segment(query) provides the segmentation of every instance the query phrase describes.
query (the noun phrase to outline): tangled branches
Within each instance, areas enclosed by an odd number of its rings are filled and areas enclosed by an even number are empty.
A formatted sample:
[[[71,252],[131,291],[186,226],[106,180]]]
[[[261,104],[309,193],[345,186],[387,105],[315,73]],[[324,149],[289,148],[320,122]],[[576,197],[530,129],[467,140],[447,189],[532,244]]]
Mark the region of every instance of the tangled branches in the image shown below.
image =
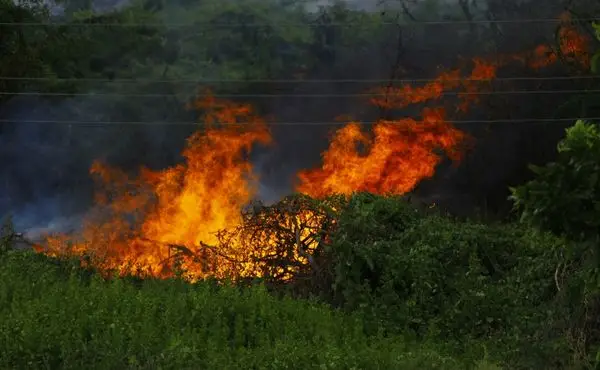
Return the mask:
[[[233,279],[248,278],[260,278],[273,281],[284,281],[318,273],[321,269],[319,259],[328,241],[329,236],[333,230],[338,213],[343,206],[343,198],[332,198],[325,200],[315,200],[302,195],[292,195],[275,204],[267,206],[259,202],[253,203],[242,211],[243,221],[241,225],[235,228],[218,232],[217,237],[218,243],[212,246],[202,243],[194,248],[178,245],[169,245],[169,259],[162,262],[173,265],[182,260],[193,261],[196,266],[201,268],[203,273],[215,277],[225,277]]]

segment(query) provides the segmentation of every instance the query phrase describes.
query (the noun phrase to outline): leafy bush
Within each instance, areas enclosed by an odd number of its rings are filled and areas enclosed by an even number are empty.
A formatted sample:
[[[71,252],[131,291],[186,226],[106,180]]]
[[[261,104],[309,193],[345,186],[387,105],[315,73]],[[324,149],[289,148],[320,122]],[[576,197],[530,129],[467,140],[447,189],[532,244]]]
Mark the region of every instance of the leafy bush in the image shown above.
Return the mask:
[[[414,345],[400,337],[369,336],[365,334],[362,322],[357,315],[343,315],[317,303],[272,298],[262,287],[242,289],[206,283],[191,285],[178,280],[166,281],[144,280],[135,285],[121,279],[106,281],[95,275],[83,280],[79,272],[69,273],[62,262],[34,254],[14,251],[7,254],[0,263],[0,368],[57,368],[68,369],[97,368],[168,369],[194,368],[245,369],[462,369],[475,367],[475,361],[460,361],[446,355],[438,346],[431,344]],[[478,368],[494,368],[483,363]]]
[[[515,209],[521,213],[521,220],[538,227],[577,241],[597,239],[600,234],[600,162],[600,131],[596,125],[579,121],[575,125],[566,130],[566,137],[558,145],[559,156],[556,162],[550,163],[543,167],[531,166],[536,175],[535,179],[521,186],[512,188],[512,198],[515,203]]]
[[[369,330],[378,330],[383,325],[388,332],[411,332],[420,337],[433,337],[447,341],[463,342],[471,340],[492,342],[503,347],[506,356],[522,362],[524,356],[538,366],[542,360],[545,366],[554,359],[562,356],[560,339],[552,331],[555,313],[552,303],[556,293],[554,274],[564,242],[550,235],[515,226],[489,226],[468,222],[460,222],[436,215],[426,215],[399,198],[358,194],[353,197],[339,219],[338,228],[332,239],[331,250],[335,257],[335,290],[342,305],[348,309],[362,311],[370,320]]]

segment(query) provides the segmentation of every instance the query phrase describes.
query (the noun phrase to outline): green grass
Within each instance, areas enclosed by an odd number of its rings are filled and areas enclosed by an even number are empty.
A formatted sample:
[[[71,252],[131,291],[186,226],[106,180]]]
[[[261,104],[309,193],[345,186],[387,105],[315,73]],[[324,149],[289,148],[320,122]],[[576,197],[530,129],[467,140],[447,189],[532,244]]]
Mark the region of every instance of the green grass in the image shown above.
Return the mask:
[[[95,275],[70,265],[27,252],[12,251],[0,256],[0,367],[7,369],[121,369],[125,368],[146,369],[442,369],[495,368],[448,356],[441,346],[414,343],[398,337],[389,338],[366,336],[360,317],[340,313],[313,302],[275,298],[260,287],[252,288],[218,287],[208,282],[192,285],[179,281],[135,281],[118,279],[107,282]]]

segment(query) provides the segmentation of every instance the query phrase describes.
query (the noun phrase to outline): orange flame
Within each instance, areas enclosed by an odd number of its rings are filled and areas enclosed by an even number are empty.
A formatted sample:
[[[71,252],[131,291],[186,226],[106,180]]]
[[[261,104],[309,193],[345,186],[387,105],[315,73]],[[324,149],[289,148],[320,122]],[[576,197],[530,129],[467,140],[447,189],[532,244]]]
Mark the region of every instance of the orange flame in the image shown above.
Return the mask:
[[[238,226],[242,221],[241,208],[251,200],[255,194],[251,164],[246,160],[245,155],[255,143],[268,144],[271,138],[264,122],[253,114],[251,107],[216,101],[211,97],[197,103],[197,108],[210,109],[205,118],[207,128],[190,136],[183,154],[186,163],[158,172],[143,169],[137,178],[131,178],[122,172],[95,162],[90,171],[99,181],[100,188],[97,194],[97,201],[103,208],[99,214],[90,214],[85,221],[84,230],[79,242],[69,245],[61,238],[48,239],[49,254],[80,253],[84,251],[93,254],[97,262],[110,269],[127,270],[131,267],[143,269],[137,273],[166,276],[172,273],[167,263],[173,246],[185,246],[195,257],[203,244],[217,244],[217,231]],[[181,267],[195,278],[206,277],[191,258],[184,258]],[[228,272],[225,267],[210,273],[223,278]],[[228,255],[244,254],[233,246]]]
[[[536,48],[529,59],[528,65],[534,69],[547,67],[555,63],[562,58],[567,62],[575,65],[587,70],[590,68],[591,54],[590,47],[592,39],[586,35],[579,32],[569,12],[564,12],[560,18],[560,23],[557,32],[557,46],[553,48],[547,45],[541,45]]]
[[[424,110],[422,122],[409,118],[396,121],[380,120],[373,129],[373,134],[369,135],[362,131],[358,123],[352,123],[337,131],[328,150],[323,155],[323,167],[317,170],[300,172],[298,176],[301,182],[297,189],[300,192],[315,197],[322,197],[333,194],[350,194],[357,191],[362,191],[380,194],[402,194],[412,190],[417,183],[425,177],[433,176],[435,167],[442,157],[434,151],[441,149],[454,159],[460,159],[459,144],[465,139],[465,134],[445,122],[443,109]],[[366,155],[361,154],[366,151]]]

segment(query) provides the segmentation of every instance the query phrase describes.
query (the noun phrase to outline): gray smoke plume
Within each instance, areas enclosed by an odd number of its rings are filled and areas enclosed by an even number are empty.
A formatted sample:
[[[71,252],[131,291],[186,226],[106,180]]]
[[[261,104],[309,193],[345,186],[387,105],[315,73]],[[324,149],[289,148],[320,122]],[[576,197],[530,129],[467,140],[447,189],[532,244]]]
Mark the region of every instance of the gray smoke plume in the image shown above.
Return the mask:
[[[0,203],[0,216],[11,214],[18,229],[47,228],[58,230],[72,224],[72,215],[80,215],[92,205],[93,181],[89,174],[89,169],[94,160],[100,160],[123,168],[127,171],[134,171],[143,165],[153,168],[163,168],[179,160],[179,153],[186,137],[193,127],[166,127],[162,125],[145,125],[109,124],[118,119],[113,112],[113,107],[104,100],[92,96],[63,99],[56,101],[27,97],[16,97],[0,106]]]

